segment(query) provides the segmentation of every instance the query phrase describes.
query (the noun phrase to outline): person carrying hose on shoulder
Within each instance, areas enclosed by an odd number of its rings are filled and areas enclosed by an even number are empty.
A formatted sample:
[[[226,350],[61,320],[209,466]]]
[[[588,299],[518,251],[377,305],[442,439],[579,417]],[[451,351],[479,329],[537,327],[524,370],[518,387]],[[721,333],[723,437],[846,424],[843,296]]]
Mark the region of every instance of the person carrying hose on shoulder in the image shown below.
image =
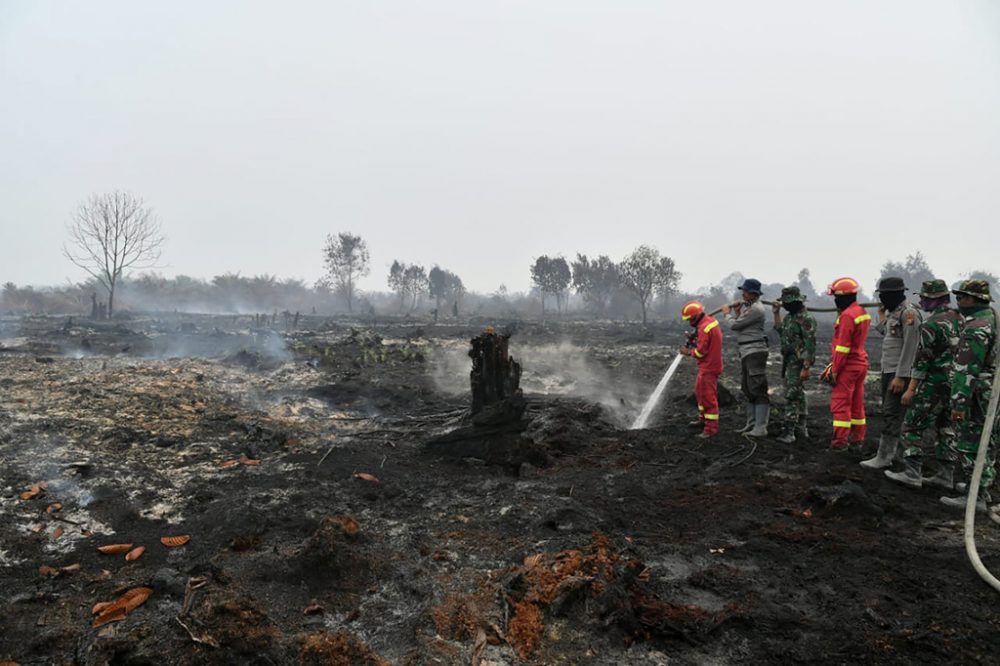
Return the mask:
[[[781,335],[782,371],[785,389],[784,430],[777,440],[784,443],[795,443],[797,435],[807,438],[806,418],[807,406],[803,382],[810,378],[810,369],[815,361],[816,339],[816,320],[805,308],[805,299],[797,285],[783,288],[780,299],[773,304],[774,327]],[[782,320],[781,311],[783,307],[789,315]]]
[[[766,437],[770,409],[766,371],[766,366],[768,355],[768,343],[764,329],[766,318],[766,310],[760,301],[761,291],[761,282],[751,278],[743,281],[739,288],[742,292],[742,302],[731,305],[722,305],[722,311],[727,317],[729,327],[736,332],[741,362],[741,389],[747,401],[747,423],[739,433],[754,437]]]
[[[968,478],[970,478],[985,425],[986,413],[991,396],[994,376],[998,366],[997,325],[996,312],[990,306],[991,299],[988,282],[982,280],[965,280],[952,292],[957,295],[959,310],[965,320],[956,350],[951,378],[951,419],[957,431],[956,453]],[[990,498],[988,490],[995,478],[995,451],[999,419],[994,424],[990,437],[977,500],[977,510],[985,511]],[[966,497],[941,497],[940,501],[946,505],[961,508],[966,506]]]
[[[719,424],[719,408],[717,390],[718,377],[723,372],[722,349],[722,331],[717,320],[705,312],[702,304],[697,301],[691,301],[682,308],[682,319],[688,322],[696,330],[688,344],[680,348],[680,353],[695,357],[698,369],[695,385],[695,394],[699,410],[699,418],[703,425],[703,431],[697,437],[704,439],[717,435]]]
[[[882,426],[876,455],[860,463],[864,468],[879,469],[890,467],[897,457],[904,413],[901,398],[910,381],[919,340],[919,327],[923,319],[918,310],[906,300],[904,280],[898,277],[883,277],[879,282],[877,292],[880,304],[876,329],[883,337],[881,356]]]
[[[856,280],[844,277],[835,281],[829,286],[828,294],[834,297],[838,312],[832,344],[832,361],[822,373],[822,378],[833,386],[830,405],[833,423],[833,435],[830,449],[837,452],[847,451],[850,445],[863,443],[866,431],[866,421],[864,405],[864,384],[868,367],[868,359],[865,347],[872,319],[856,301],[860,287]]]

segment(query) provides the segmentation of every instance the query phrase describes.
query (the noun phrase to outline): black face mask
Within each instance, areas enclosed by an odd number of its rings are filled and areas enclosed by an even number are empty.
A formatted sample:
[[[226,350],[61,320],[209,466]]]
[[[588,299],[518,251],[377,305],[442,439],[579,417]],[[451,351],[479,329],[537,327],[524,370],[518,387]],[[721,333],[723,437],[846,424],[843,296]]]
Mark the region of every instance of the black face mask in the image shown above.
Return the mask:
[[[879,292],[879,299],[888,311],[894,311],[899,305],[905,301],[905,292],[901,291],[894,291],[890,292]]]
[[[950,298],[946,296],[945,297],[931,298],[922,297],[919,302],[922,309],[926,312],[930,313],[940,307],[944,307],[950,305]]]
[[[836,306],[838,310],[843,310],[856,301],[857,297],[856,294],[845,294],[843,295],[835,295],[834,298]]]
[[[804,303],[800,301],[792,301],[794,302],[783,303],[781,307],[791,314],[796,314],[802,311],[804,307]]]
[[[967,317],[971,316],[988,307],[988,305],[985,301],[971,306],[960,306],[959,310],[962,315]]]

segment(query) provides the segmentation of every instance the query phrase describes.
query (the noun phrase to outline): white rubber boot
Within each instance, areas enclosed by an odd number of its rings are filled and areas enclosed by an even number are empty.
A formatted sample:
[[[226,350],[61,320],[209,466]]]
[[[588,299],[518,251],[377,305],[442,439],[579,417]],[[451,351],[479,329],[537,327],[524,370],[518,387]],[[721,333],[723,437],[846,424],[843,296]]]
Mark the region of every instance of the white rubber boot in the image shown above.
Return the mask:
[[[880,436],[878,449],[875,457],[860,462],[861,466],[872,469],[882,469],[890,467],[892,463],[898,441],[898,438],[884,436]]]

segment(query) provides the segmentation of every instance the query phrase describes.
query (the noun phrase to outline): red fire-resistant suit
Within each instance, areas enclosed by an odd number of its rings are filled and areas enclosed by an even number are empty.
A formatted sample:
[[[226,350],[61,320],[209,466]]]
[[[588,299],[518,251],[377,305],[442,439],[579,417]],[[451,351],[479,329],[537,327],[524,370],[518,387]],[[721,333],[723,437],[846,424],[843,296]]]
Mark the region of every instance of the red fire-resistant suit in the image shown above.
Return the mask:
[[[865,347],[872,319],[859,304],[853,303],[840,313],[837,319],[832,344],[832,371],[837,381],[832,390],[830,407],[833,420],[833,443],[836,448],[846,446],[848,442],[863,442],[866,430],[866,421],[864,405],[864,383],[868,367],[867,355]]]
[[[706,313],[697,323],[697,345],[690,354],[697,359],[698,369],[695,386],[695,394],[699,409],[699,413],[706,434],[714,434],[718,432],[719,412],[717,389],[717,380],[723,370],[722,353],[722,331],[718,321]]]

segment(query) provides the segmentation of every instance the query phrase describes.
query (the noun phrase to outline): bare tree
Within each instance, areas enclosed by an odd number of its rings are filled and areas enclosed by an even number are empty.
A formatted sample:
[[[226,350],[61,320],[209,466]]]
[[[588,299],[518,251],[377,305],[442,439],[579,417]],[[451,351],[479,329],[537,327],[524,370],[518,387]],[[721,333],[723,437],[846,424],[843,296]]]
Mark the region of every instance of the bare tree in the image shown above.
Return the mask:
[[[656,249],[643,245],[636,249],[619,264],[619,273],[623,287],[633,293],[641,304],[643,325],[647,324],[647,313],[651,297],[654,293],[669,294],[675,291],[680,279],[681,275],[676,269],[672,259],[661,255]]]
[[[347,302],[349,312],[353,312],[353,304],[356,280],[369,274],[369,254],[366,242],[359,236],[348,233],[339,233],[335,236],[328,236],[324,250],[324,260],[333,283],[342,291]]]
[[[113,313],[115,290],[126,270],[154,267],[160,256],[160,249],[164,240],[159,223],[141,198],[126,192],[116,191],[108,194],[94,195],[80,205],[69,228],[70,244],[63,247],[63,253],[70,261],[96,279],[108,292],[107,316],[111,317]]]

